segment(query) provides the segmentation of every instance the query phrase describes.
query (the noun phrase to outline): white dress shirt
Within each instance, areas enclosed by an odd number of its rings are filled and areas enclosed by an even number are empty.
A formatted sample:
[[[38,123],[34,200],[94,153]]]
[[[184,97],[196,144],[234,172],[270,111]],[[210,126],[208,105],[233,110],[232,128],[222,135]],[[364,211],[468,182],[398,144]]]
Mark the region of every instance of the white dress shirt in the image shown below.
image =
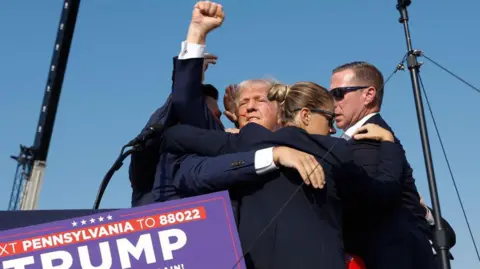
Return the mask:
[[[379,113],[377,112],[375,112],[367,115],[360,120],[355,124],[346,130],[344,134],[349,137],[351,138],[356,131],[366,123],[369,119]]]
[[[273,157],[273,147],[263,149],[255,151],[254,166],[257,174],[260,175],[265,174],[271,171],[278,169],[274,162]],[[181,45],[181,50],[177,59],[181,60],[197,58],[204,58],[205,51],[206,45],[202,45],[198,44],[190,43],[183,41]]]
[[[178,57],[179,60],[197,58],[204,58],[205,51],[206,45],[202,45],[198,44],[190,43],[183,41],[181,45],[181,50]]]

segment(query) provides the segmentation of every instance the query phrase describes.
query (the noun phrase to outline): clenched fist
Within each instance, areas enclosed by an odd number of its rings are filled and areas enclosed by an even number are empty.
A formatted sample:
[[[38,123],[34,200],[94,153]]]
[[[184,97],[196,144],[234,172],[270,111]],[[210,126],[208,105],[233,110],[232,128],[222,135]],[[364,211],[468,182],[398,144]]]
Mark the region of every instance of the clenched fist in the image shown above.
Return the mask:
[[[223,23],[224,19],[224,13],[222,5],[213,2],[205,1],[199,1],[194,7],[191,23],[190,27],[195,29],[206,35],[210,31],[218,27]]]

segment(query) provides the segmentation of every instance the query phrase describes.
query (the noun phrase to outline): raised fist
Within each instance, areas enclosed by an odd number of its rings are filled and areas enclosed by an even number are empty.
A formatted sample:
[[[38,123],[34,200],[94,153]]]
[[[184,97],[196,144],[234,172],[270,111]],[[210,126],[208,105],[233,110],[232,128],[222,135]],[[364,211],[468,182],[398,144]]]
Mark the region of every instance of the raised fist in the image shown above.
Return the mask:
[[[207,1],[201,1],[196,3],[194,7],[193,13],[192,15],[191,26],[205,34],[218,27],[223,23],[224,18],[224,14],[223,10],[222,5],[213,2]]]

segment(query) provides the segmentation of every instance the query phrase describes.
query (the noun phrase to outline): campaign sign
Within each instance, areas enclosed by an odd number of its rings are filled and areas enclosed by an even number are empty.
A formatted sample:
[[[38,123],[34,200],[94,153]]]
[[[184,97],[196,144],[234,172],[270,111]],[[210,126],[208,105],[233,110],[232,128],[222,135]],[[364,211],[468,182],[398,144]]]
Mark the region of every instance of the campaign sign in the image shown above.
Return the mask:
[[[227,191],[128,209],[108,212],[66,220],[0,232],[0,263],[3,269],[122,269],[126,268],[153,269],[218,269],[245,268],[243,260],[236,264],[243,256]]]

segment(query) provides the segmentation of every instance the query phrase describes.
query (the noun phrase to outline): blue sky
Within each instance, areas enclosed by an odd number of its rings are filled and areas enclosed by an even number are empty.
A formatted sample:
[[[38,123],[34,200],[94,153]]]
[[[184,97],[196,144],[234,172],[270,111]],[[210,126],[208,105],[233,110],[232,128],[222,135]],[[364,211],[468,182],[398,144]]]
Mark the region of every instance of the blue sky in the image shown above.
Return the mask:
[[[169,91],[172,63],[171,58],[179,52],[181,42],[185,37],[194,1],[127,1],[97,0],[84,1],[81,5],[49,154],[48,166],[39,204],[40,209],[90,208],[102,177],[115,158],[121,146],[137,134],[154,110],[163,103]],[[395,1],[369,0],[316,1],[312,0],[284,1],[222,0],[227,15],[224,25],[209,36],[206,50],[219,56],[218,64],[208,70],[207,81],[222,89],[228,84],[251,78],[272,76],[288,83],[308,79],[328,87],[331,69],[340,64],[355,60],[364,60],[374,63],[388,76],[406,51],[405,40]],[[18,153],[20,143],[30,146],[33,142],[62,4],[59,0],[43,1],[0,1],[0,135],[0,209],[7,209],[16,165],[9,155]],[[480,123],[475,115],[480,115],[480,95],[425,60],[422,75],[476,239],[480,242],[480,215],[476,207],[480,186],[477,167],[480,145],[475,138],[480,131]],[[480,39],[478,35],[480,2],[473,0],[452,1],[415,1],[410,8],[413,45],[475,85],[480,85],[478,70]],[[382,113],[394,129],[404,145],[420,191],[430,201],[411,85],[408,72],[398,72],[388,84]],[[453,251],[455,258],[453,268],[475,268],[479,267],[454,188],[429,116],[429,130],[443,214],[456,229],[457,244]],[[102,208],[119,208],[129,206],[130,194],[126,163],[111,182],[103,199]]]

